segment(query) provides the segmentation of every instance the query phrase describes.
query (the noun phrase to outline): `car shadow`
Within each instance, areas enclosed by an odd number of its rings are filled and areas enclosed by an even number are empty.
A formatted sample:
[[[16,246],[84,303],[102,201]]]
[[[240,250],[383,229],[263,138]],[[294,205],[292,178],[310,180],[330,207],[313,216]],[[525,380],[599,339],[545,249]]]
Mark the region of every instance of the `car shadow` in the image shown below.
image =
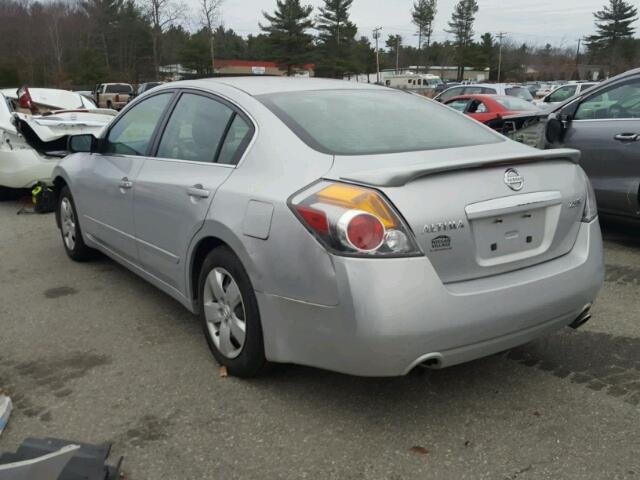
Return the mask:
[[[634,248],[640,248],[640,225],[638,225],[611,220],[600,219],[600,223],[604,242],[611,242],[622,246]]]

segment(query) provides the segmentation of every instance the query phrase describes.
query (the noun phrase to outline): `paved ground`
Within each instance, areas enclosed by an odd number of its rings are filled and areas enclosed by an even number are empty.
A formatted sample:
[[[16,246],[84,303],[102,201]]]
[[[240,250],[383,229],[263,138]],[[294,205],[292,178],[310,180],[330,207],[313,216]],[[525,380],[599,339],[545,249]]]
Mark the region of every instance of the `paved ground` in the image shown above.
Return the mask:
[[[14,201],[0,202],[0,384],[10,392],[17,405],[8,430],[0,438],[0,451],[14,449],[25,436],[52,436],[94,442],[115,442],[114,455],[124,455],[129,479],[424,479],[607,479],[640,478],[640,233],[606,228],[607,281],[594,312],[596,318],[580,331],[565,331],[504,354],[449,369],[394,379],[359,379],[303,367],[281,366],[269,377],[252,382],[220,377],[196,322],[181,306],[107,258],[85,265],[71,263],[63,251],[52,216],[14,215],[19,205]]]

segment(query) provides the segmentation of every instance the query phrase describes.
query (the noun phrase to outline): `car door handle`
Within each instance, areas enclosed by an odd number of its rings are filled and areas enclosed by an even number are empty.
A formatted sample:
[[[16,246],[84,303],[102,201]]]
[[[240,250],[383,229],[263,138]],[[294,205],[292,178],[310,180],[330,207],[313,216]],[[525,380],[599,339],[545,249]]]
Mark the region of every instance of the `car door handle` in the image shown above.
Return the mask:
[[[122,189],[131,189],[133,186],[133,182],[129,181],[127,177],[123,177],[119,183],[119,187]]]
[[[614,139],[618,141],[627,142],[632,142],[637,141],[640,137],[640,135],[636,134],[629,133],[625,133],[623,134],[619,134],[614,136]]]
[[[202,185],[201,184],[197,184],[187,189],[187,192],[190,197],[204,198],[208,198],[210,196],[211,192],[208,190],[204,189]]]

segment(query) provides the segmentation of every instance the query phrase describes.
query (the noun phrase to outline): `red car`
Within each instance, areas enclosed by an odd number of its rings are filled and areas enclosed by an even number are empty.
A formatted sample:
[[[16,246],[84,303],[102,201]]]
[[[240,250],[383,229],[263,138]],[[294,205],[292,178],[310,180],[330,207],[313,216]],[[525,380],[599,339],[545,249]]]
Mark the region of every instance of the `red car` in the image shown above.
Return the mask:
[[[444,103],[454,109],[466,114],[482,123],[488,124],[505,116],[510,115],[522,114],[534,111],[539,111],[539,108],[527,101],[513,96],[493,95],[473,94],[454,97]]]

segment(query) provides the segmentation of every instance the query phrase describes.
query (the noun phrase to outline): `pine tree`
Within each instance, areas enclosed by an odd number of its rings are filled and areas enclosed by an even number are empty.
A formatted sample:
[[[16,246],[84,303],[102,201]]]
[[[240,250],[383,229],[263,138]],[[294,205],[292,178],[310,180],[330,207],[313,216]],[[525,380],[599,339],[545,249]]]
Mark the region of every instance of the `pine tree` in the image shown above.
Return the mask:
[[[451,33],[455,36],[456,53],[458,64],[458,81],[463,80],[465,61],[465,55],[467,48],[472,42],[474,33],[473,26],[475,20],[475,16],[479,9],[478,5],[476,0],[460,0],[456,5],[452,14],[451,19],[448,23],[449,29],[445,29],[446,32]]]
[[[272,49],[272,60],[285,67],[288,76],[293,75],[295,68],[302,65],[311,60],[311,56],[313,48],[313,37],[306,32],[315,26],[310,17],[314,7],[301,5],[300,0],[277,0],[277,6],[273,15],[263,12],[264,17],[271,24],[267,25],[260,24],[261,30],[268,34],[269,43]]]
[[[418,46],[420,54],[420,59],[422,56],[423,38],[426,38],[426,45],[428,49],[431,43],[431,39],[433,32],[433,27],[435,16],[437,12],[437,0],[419,0],[414,3],[412,13],[412,21],[418,28],[417,34],[419,39]]]
[[[342,78],[345,73],[353,69],[355,37],[357,32],[357,27],[349,20],[349,13],[353,0],[325,0],[325,6],[320,8],[320,13],[317,20],[319,55],[320,60],[316,72],[322,76],[329,76],[335,78]]]
[[[638,9],[624,0],[609,0],[609,5],[605,5],[603,9],[594,13],[596,30],[595,34],[590,36],[586,39],[589,50],[593,53],[598,53],[609,58],[609,62],[610,68],[614,63],[617,47],[621,40],[633,37],[636,28],[631,26],[638,18]]]
[[[395,60],[394,64],[395,66],[395,73],[398,74],[399,72],[400,55],[400,51],[402,46],[403,39],[401,35],[389,35],[386,41],[386,46],[391,54],[392,54]]]

